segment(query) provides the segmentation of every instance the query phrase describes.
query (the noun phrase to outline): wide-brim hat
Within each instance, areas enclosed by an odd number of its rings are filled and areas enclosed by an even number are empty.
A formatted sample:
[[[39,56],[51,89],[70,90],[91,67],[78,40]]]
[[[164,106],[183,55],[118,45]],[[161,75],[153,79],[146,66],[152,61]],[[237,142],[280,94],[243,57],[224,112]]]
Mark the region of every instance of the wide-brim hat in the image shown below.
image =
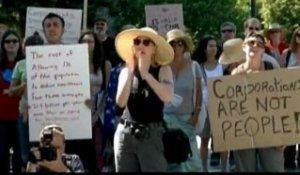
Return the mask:
[[[230,63],[240,62],[245,60],[246,56],[245,51],[244,53],[242,46],[243,48],[243,40],[239,38],[232,38],[234,39],[227,40],[223,45],[223,51],[219,59],[219,63],[222,64],[232,64]]]
[[[167,41],[169,43],[174,40],[182,40],[186,43],[187,49],[187,51],[191,52],[193,50],[194,46],[193,42],[190,36],[181,30],[179,29],[174,29],[169,31],[168,31],[166,35]]]
[[[143,36],[148,38],[152,40],[155,44],[157,48],[155,58],[156,63],[160,65],[167,65],[171,63],[173,61],[174,57],[174,52],[172,48],[163,37],[158,34],[154,29],[148,27],[144,27],[142,28],[128,29],[121,32],[116,36],[115,40],[115,44],[116,50],[121,59],[125,61],[126,63],[131,61],[134,57],[132,48],[133,46],[133,40],[139,36]]]

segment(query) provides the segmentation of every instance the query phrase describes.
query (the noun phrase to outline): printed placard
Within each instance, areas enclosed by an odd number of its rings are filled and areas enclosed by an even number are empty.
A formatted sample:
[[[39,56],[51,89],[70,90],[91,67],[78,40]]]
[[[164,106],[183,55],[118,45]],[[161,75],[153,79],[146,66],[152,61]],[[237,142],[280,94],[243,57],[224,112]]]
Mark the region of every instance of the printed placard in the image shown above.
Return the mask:
[[[166,4],[164,5],[146,5],[145,8],[146,25],[156,30],[160,35],[165,36],[166,33],[170,30],[178,28],[179,29],[184,30],[184,24],[183,15],[182,4]]]
[[[29,115],[29,128],[30,140],[35,141],[39,140],[39,133],[44,126],[50,124],[58,124],[63,127],[66,139],[88,139],[92,137],[91,126],[91,111],[85,104],[85,99],[90,99],[89,64],[88,51],[87,44],[78,44],[76,45],[66,45],[38,46],[26,47],[27,91],[28,95]]]
[[[45,37],[43,31],[42,22],[44,18],[47,14],[51,12],[55,13],[59,15],[64,19],[65,23],[65,29],[64,33],[62,37],[62,42],[65,43],[69,44],[73,44],[77,43],[80,36],[82,19],[82,10],[80,9],[68,9],[52,8],[30,7],[28,7],[27,10],[26,21],[25,38],[32,35],[36,31],[38,31],[41,37],[42,36],[45,42]]]
[[[268,71],[243,75],[227,76],[208,80],[209,100],[209,116],[212,132],[215,151],[235,150],[251,148],[256,148],[276,146],[287,145],[292,145],[300,142],[299,126],[300,110],[299,106],[300,102],[300,68],[295,68],[291,69],[284,69]]]

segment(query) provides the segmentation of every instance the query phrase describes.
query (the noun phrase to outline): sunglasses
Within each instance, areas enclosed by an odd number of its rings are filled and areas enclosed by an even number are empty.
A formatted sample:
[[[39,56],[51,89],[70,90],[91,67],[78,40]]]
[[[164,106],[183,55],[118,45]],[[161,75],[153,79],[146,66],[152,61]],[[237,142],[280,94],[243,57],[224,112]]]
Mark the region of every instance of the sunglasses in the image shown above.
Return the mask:
[[[275,30],[277,29],[273,30],[268,31],[273,34],[273,33],[277,33],[281,31],[279,30]]]
[[[184,45],[185,44],[181,41],[171,41],[170,44],[172,47],[183,47]]]
[[[254,30],[259,31],[261,29],[257,27],[248,27],[249,30]]]
[[[261,48],[265,48],[265,46],[263,42],[260,42],[255,40],[251,40],[247,42],[248,45],[253,47],[255,45]]]
[[[223,33],[227,33],[225,32],[231,33],[234,31],[231,29],[225,29],[220,31]]]
[[[296,37],[300,37],[300,33],[296,33],[295,35]]]
[[[144,46],[148,47],[150,44],[151,43],[155,44],[149,39],[145,39],[143,40],[136,38],[133,40],[133,44],[136,46],[138,46],[142,43]]]
[[[4,41],[4,43],[9,44],[10,43],[14,43],[14,44],[18,42],[18,40],[16,39],[8,39]]]

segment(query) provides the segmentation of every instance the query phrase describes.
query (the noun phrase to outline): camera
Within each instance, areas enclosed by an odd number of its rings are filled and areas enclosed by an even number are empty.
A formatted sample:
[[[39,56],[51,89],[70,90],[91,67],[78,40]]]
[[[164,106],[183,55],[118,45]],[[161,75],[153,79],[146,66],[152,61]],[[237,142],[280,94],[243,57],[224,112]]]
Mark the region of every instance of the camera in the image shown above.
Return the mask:
[[[43,135],[42,141],[43,145],[44,146],[39,147],[40,154],[41,156],[41,160],[43,160],[52,161],[57,159],[57,153],[56,148],[51,145],[52,139],[53,139],[53,135],[52,130],[44,130]]]
[[[44,130],[43,132],[43,136],[41,140],[42,144],[38,149],[40,154],[39,154],[40,156],[38,157],[34,156],[32,152],[31,153],[29,157],[29,161],[35,163],[38,161],[42,161],[44,160],[49,161],[53,161],[57,159],[57,149],[53,146],[51,144],[53,137],[53,135],[52,130],[48,129],[50,130]]]

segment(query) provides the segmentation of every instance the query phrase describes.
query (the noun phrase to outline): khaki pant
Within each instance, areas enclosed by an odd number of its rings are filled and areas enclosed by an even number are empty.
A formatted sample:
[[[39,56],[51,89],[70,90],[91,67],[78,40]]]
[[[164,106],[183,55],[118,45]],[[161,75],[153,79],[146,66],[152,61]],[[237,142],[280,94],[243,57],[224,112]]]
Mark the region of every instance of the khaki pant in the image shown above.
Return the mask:
[[[150,132],[150,137],[143,140],[139,140],[134,137],[131,133],[131,129],[128,127],[126,127],[122,124],[118,124],[117,129],[115,133],[114,140],[115,164],[116,168],[116,172],[166,172],[167,168],[167,162],[164,156],[164,151],[162,139],[162,136],[164,129],[163,127],[151,127]]]

